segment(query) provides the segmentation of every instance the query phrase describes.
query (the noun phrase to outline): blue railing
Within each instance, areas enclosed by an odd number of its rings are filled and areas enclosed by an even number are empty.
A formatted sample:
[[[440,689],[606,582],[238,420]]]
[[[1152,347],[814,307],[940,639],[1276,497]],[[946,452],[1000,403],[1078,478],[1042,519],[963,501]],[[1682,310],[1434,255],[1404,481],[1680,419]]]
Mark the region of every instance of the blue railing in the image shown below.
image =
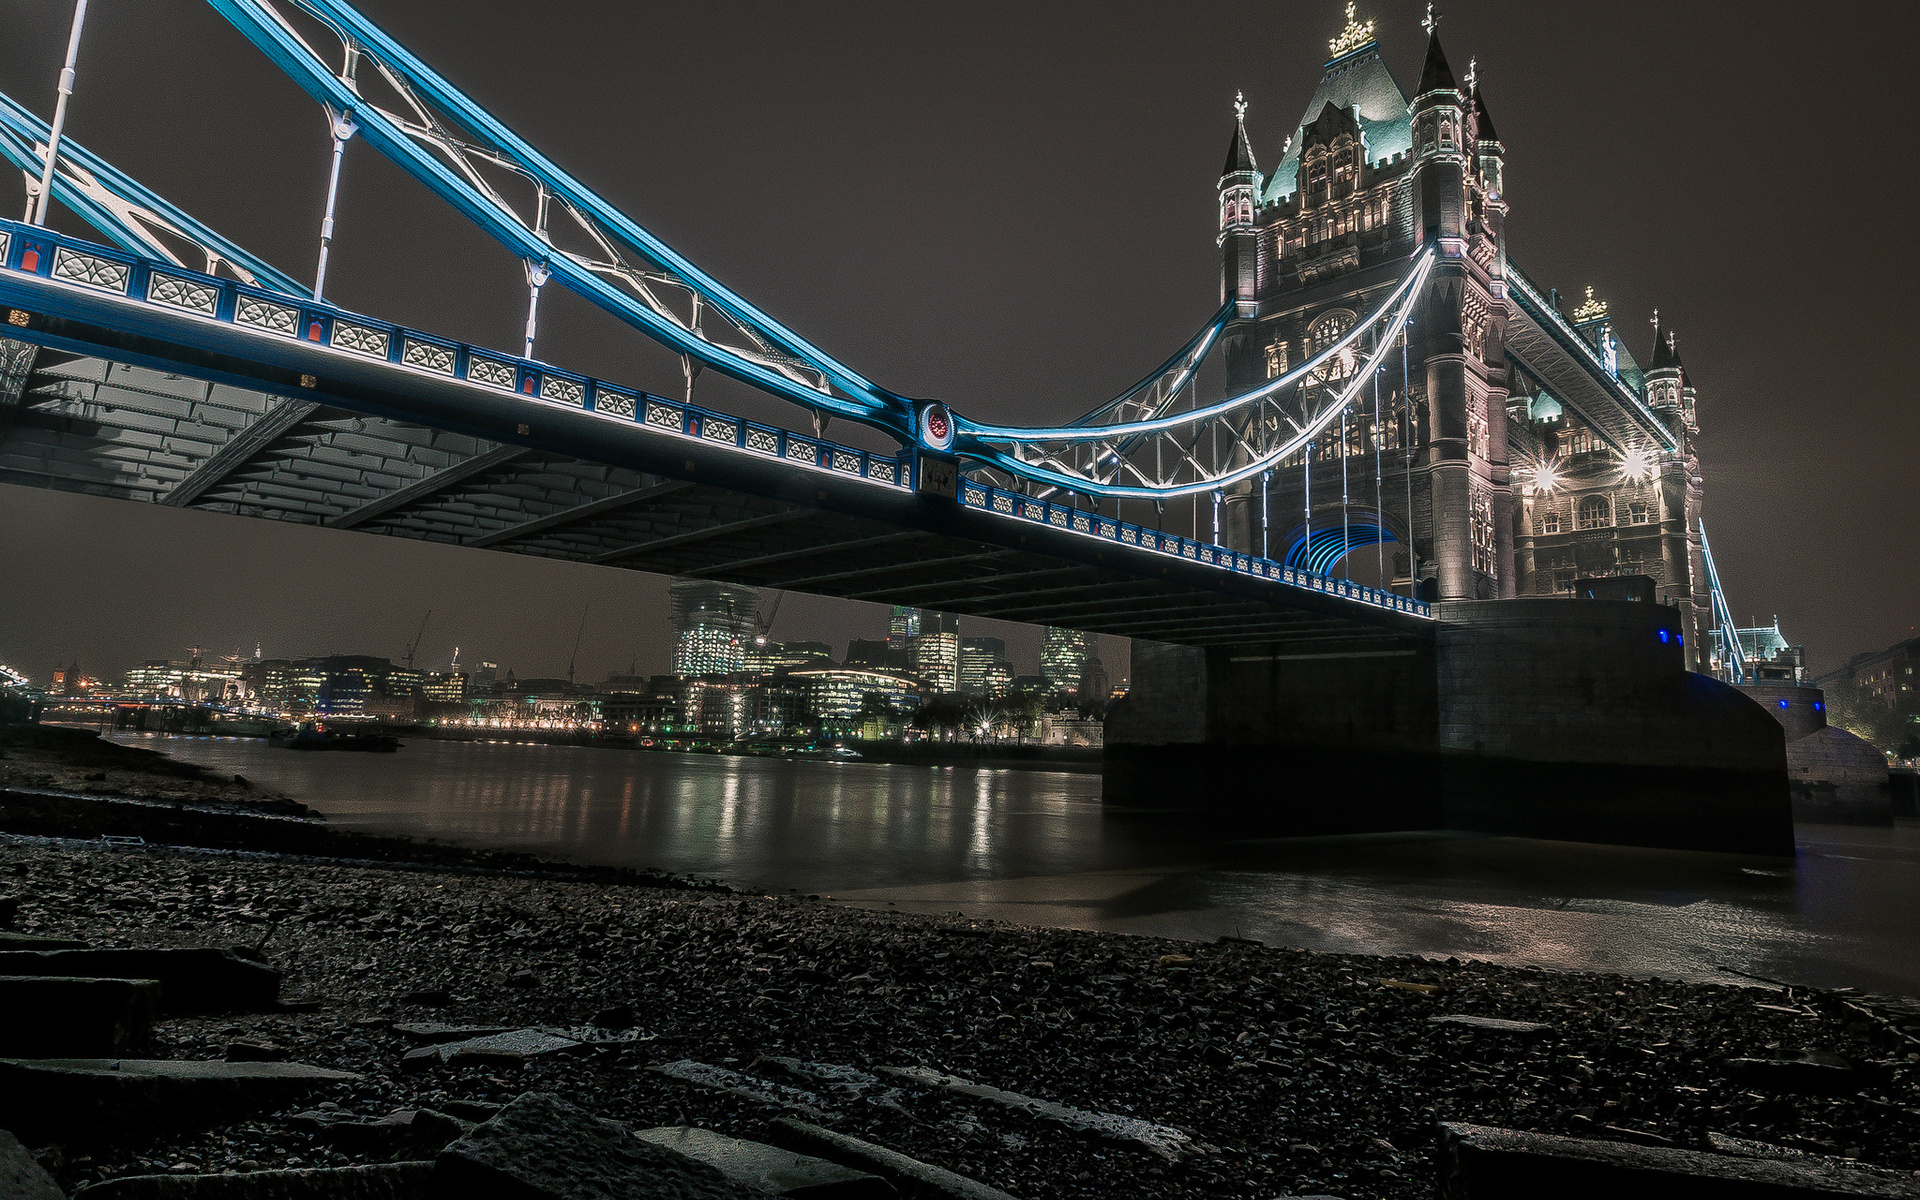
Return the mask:
[[[255,334],[315,345],[355,358],[385,362],[396,367],[637,424],[748,454],[904,489],[911,487],[910,459],[905,455],[881,455],[597,380],[535,361],[434,336],[320,303],[132,255],[18,222],[0,220],[0,266],[59,284],[237,328]]]
[[[129,254],[23,223],[0,220],[0,266],[85,293],[108,296],[267,337],[315,346],[336,353],[638,425],[719,448],[908,491],[914,487],[912,452],[874,453],[598,380],[536,361],[423,333],[332,306]],[[962,505],[1305,590],[1421,617],[1432,615],[1422,601],[1099,515],[966,481],[957,500]]]
[[[963,482],[959,500],[964,506],[1109,542],[1166,555],[1203,566],[1272,581],[1303,590],[1335,596],[1382,609],[1430,618],[1430,605],[1421,600],[1288,566],[1281,562],[1121,521],[1082,509],[1053,503],[968,480]]]

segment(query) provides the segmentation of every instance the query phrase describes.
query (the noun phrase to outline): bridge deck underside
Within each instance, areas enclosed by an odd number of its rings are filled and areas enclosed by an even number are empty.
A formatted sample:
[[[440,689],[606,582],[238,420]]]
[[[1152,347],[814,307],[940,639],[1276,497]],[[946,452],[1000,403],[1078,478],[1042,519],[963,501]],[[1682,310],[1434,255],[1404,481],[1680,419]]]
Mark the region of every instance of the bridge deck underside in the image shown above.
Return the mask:
[[[1265,593],[1201,587],[1183,564],[1156,567],[1104,548],[1084,552],[1043,530],[979,536],[904,522],[898,497],[869,517],[843,503],[819,505],[409,423],[140,366],[40,349],[0,402],[0,482],[36,486],[757,586],[1195,645],[1399,638],[1407,635],[1324,611],[1276,603]]]

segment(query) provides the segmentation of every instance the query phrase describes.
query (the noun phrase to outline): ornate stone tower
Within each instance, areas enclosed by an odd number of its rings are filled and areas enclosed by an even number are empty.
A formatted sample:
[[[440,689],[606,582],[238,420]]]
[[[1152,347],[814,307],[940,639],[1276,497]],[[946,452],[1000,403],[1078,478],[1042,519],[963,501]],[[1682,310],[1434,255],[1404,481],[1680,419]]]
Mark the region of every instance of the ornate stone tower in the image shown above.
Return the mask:
[[[1242,302],[1225,338],[1228,386],[1237,392],[1277,376],[1329,346],[1392,291],[1417,253],[1431,244],[1441,256],[1416,312],[1406,370],[1383,372],[1377,421],[1370,394],[1338,431],[1227,499],[1229,543],[1318,570],[1382,540],[1398,546],[1385,581],[1451,600],[1513,596],[1511,509],[1505,431],[1503,152],[1470,79],[1457,81],[1431,27],[1420,85],[1411,104],[1382,60],[1372,22],[1359,22],[1349,4],[1347,27],[1333,39],[1321,82],[1271,176],[1258,176],[1241,112],[1221,186],[1224,296]],[[1355,363],[1336,359],[1303,385],[1303,395],[1350,382]],[[1258,191],[1250,228],[1238,203],[1250,182]]]

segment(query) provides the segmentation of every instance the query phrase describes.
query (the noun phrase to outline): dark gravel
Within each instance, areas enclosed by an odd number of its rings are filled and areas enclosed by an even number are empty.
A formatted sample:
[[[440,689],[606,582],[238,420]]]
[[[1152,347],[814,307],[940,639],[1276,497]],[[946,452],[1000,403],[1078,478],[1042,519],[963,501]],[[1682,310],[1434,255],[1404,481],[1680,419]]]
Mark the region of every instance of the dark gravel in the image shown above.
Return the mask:
[[[1182,1164],[1073,1134],[1015,1112],[920,1087],[833,1101],[843,1130],[1033,1199],[1106,1196],[1430,1195],[1434,1122],[1448,1120],[1709,1148],[1709,1132],[1906,1169],[1920,1168],[1920,1049],[1847,994],[1711,986],[1431,961],[1193,943],[888,914],[792,899],[153,850],[121,851],[0,839],[0,893],[22,898],[15,928],[115,945],[254,945],[287,972],[286,997],[322,1001],[317,1011],[167,1020],[158,1033],[158,1056],[222,1058],[234,1042],[283,1047],[295,1060],[367,1073],[366,1081],[325,1099],[364,1119],[414,1107],[480,1114],[528,1089],[554,1092],[598,1114],[642,1125],[689,1123],[759,1139],[779,1110],[647,1072],[645,1066],[686,1058],[746,1072],[761,1054],[861,1067],[920,1065],[1034,1096],[1179,1127],[1214,1150]],[[131,1171],[248,1169],[372,1161],[339,1152],[289,1111],[160,1143],[40,1148],[66,1185]],[[386,1027],[394,1021],[577,1027],[596,1017],[640,1026],[629,1043],[504,1066],[400,1074],[400,1056],[415,1044]],[[1828,1050],[1867,1068],[1864,1091],[1798,1096],[1723,1074],[1724,1059],[1773,1059],[1800,1049]],[[1549,1023],[1543,1034],[1488,1033],[1428,1021],[1445,1012]]]

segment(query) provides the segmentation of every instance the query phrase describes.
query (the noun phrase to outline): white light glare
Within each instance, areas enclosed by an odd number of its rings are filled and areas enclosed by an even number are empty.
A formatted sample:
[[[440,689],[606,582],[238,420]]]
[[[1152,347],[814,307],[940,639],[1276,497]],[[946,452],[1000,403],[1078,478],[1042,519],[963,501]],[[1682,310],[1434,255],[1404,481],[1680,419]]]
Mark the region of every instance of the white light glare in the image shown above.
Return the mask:
[[[1654,467],[1653,456],[1651,452],[1643,448],[1635,448],[1627,451],[1623,457],[1621,467],[1623,478],[1634,481],[1644,481],[1651,478]]]
[[[1533,487],[1535,491],[1543,494],[1552,492],[1560,481],[1559,470],[1559,461],[1555,459],[1541,464],[1534,470]]]

